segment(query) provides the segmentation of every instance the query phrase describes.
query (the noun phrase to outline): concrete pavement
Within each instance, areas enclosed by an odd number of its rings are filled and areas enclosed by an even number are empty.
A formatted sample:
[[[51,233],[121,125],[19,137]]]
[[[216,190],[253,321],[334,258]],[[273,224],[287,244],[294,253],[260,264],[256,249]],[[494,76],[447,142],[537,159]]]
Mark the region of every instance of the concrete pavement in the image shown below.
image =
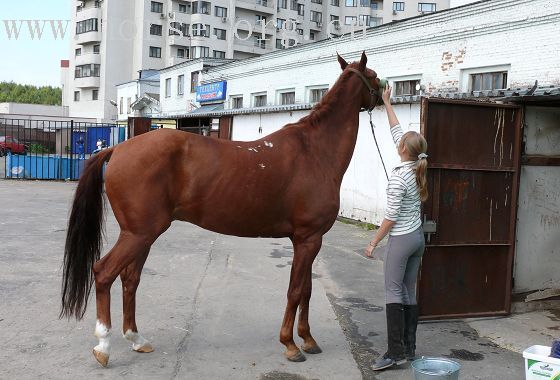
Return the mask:
[[[0,265],[0,339],[4,344],[0,354],[0,378],[29,379],[39,378],[56,379],[84,378],[271,379],[301,380],[312,379],[412,379],[411,365],[375,374],[368,368],[372,360],[385,350],[386,342],[382,263],[364,258],[361,252],[372,233],[355,226],[337,222],[325,237],[323,247],[314,266],[314,282],[310,319],[312,331],[323,351],[321,355],[308,355],[305,363],[288,363],[282,355],[283,347],[277,340],[282,319],[293,251],[289,239],[244,239],[216,234],[185,223],[175,223],[154,245],[145,267],[137,298],[137,318],[140,331],[154,344],[155,350],[152,354],[135,354],[120,336],[121,314],[120,282],[116,282],[112,289],[113,345],[109,368],[101,368],[92,357],[91,350],[97,341],[93,334],[95,319],[95,304],[92,297],[84,321],[58,321],[62,256],[67,218],[75,183],[0,180],[0,201],[2,205]],[[447,356],[462,363],[461,379],[524,379],[523,358],[519,352],[533,344],[551,344],[548,340],[558,329],[558,313],[534,312],[498,319],[422,323],[418,330],[418,354],[426,356]],[[108,246],[116,240],[118,228],[109,211],[106,224]]]

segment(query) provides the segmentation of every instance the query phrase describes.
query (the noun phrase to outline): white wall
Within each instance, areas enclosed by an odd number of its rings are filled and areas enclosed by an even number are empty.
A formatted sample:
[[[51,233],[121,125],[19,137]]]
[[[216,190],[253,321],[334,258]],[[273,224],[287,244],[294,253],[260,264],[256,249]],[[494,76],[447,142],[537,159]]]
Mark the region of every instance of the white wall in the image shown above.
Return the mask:
[[[560,288],[560,273],[558,269],[558,258],[560,254],[560,167],[523,166],[521,173],[517,229],[516,237],[515,274],[515,292],[523,292],[540,289],[551,288]],[[560,118],[560,109],[547,107],[527,107],[525,117],[525,154],[560,155],[560,130],[557,125]]]

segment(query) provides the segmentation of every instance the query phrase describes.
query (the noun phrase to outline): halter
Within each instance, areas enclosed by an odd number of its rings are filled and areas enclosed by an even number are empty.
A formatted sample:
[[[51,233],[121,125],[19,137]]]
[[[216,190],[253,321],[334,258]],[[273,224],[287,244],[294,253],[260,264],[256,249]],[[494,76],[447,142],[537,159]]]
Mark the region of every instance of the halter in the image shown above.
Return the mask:
[[[355,72],[358,76],[364,83],[368,89],[371,96],[370,105],[367,109],[362,107],[361,111],[366,110],[370,113],[374,108],[376,103],[380,96],[379,91],[372,87],[365,76],[364,77],[363,73],[356,69],[350,67],[346,69],[353,72]],[[378,99],[374,102],[374,95]]]
[[[360,111],[367,110],[369,115],[370,120],[370,124],[374,140],[386,175],[388,181],[389,178],[385,164],[376,137],[374,130],[374,125],[372,119],[372,111],[375,107],[375,103],[373,100],[375,95],[379,100],[379,91],[373,88],[366,78],[360,71],[353,68],[346,68],[349,70],[358,74],[359,78],[362,80],[369,90],[371,96],[370,107],[366,109],[362,108]]]

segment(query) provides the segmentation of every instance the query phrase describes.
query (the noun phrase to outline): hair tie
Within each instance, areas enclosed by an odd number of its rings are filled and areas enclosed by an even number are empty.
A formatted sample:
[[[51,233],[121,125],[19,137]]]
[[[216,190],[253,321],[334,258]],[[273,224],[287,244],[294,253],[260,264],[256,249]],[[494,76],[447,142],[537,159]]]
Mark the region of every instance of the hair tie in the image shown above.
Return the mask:
[[[420,160],[423,159],[427,159],[428,157],[429,156],[425,153],[421,153],[418,155],[418,159]]]

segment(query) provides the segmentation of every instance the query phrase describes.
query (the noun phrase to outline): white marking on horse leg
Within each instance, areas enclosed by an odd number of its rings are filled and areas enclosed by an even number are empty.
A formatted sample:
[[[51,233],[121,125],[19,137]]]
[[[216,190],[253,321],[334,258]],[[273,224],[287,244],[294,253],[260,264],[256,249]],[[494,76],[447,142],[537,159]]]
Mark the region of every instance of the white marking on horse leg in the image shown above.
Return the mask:
[[[126,339],[132,342],[132,348],[134,351],[149,352],[154,351],[149,341],[137,332],[134,332],[130,329],[122,336]]]
[[[111,331],[103,324],[98,321],[96,323],[95,335],[99,340],[99,344],[93,348],[95,350],[103,353],[108,356],[110,351],[110,339]]]

